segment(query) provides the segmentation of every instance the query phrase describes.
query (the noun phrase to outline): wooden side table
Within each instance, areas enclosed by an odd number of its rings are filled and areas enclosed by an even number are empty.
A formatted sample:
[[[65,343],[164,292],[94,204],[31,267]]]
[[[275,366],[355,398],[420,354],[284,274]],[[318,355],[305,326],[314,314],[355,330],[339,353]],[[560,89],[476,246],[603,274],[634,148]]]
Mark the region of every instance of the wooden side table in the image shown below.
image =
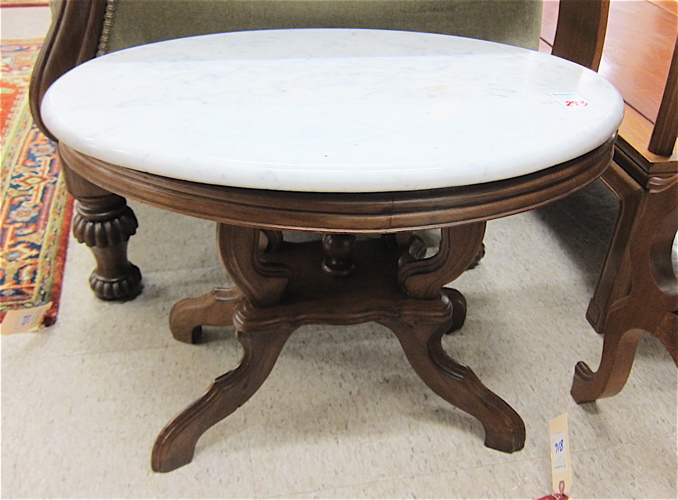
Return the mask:
[[[624,105],[615,89],[593,72],[552,56],[498,44],[441,35],[371,30],[280,30],[233,33],[175,40],[122,51],[82,64],[52,85],[43,102],[43,118],[60,141],[60,155],[70,174],[102,189],[171,210],[216,221],[221,259],[237,287],[178,302],[170,315],[171,330],[179,341],[194,342],[201,325],[234,325],[245,354],[236,368],[216,379],[208,391],[163,428],[154,446],[152,464],[155,471],[170,471],[191,461],[196,441],[206,430],[245,403],[265,381],[288,337],[300,326],[310,324],[354,324],[373,320],[393,330],[416,373],[438,395],[483,422],[486,446],[510,453],[523,448],[526,428],[515,410],[481,383],[469,368],[448,357],[441,345],[442,334],[461,327],[467,310],[462,293],[445,287],[469,266],[481,246],[487,220],[524,211],[560,198],[594,181],[608,165]],[[439,252],[428,258],[413,229],[441,228]],[[323,232],[323,241],[296,243],[283,241],[281,230]],[[357,239],[356,234],[373,234],[372,238]]]

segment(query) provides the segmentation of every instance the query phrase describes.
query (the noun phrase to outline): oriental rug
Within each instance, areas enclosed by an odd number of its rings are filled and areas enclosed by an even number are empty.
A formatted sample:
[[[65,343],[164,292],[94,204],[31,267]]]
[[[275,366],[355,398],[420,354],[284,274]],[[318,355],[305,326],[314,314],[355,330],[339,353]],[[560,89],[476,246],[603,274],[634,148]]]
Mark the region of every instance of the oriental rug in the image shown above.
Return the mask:
[[[53,303],[42,322],[48,326],[55,323],[58,309],[73,203],[66,190],[56,154],[55,144],[43,135],[34,124],[29,110],[28,87],[31,72],[41,45],[41,40],[26,40],[14,41],[4,40],[0,48],[2,56],[1,108],[0,112],[2,145],[1,204],[0,217],[3,226],[0,235],[0,320],[8,310],[23,309]]]

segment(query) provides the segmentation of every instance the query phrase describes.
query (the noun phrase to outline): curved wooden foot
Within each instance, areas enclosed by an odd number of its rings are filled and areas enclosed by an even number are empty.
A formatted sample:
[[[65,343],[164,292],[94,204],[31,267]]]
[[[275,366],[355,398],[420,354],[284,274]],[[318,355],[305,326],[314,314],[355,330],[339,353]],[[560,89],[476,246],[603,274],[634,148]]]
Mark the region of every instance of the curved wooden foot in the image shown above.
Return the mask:
[[[519,415],[504,401],[482,384],[473,372],[467,367],[458,363],[446,354],[441,345],[442,334],[449,329],[449,325],[434,325],[426,324],[412,325],[396,320],[384,325],[394,331],[410,363],[418,375],[434,392],[453,405],[477,418],[483,425],[485,432],[485,445],[490,448],[509,453],[523,449],[526,435],[524,423]]]
[[[445,333],[451,333],[460,329],[463,327],[465,321],[467,310],[467,303],[465,298],[462,293],[455,289],[447,288],[443,288],[442,291],[445,294],[452,304],[452,325]]]
[[[187,343],[194,343],[198,342],[202,332],[202,326],[225,326],[233,324],[233,313],[238,302],[243,296],[239,289],[235,288],[227,289],[216,288],[210,292],[201,296],[182,300],[175,304],[170,313],[170,329],[175,339]]]
[[[619,393],[626,383],[630,374],[638,344],[645,331],[638,329],[623,331],[605,331],[602,357],[598,371],[594,372],[586,363],[581,361],[576,364],[571,394],[575,401],[580,404],[594,401],[600,398],[610,397]]]
[[[263,332],[237,332],[237,337],[244,348],[244,354],[238,366],[233,370],[217,378],[207,392],[173,419],[161,432],[155,442],[152,454],[152,469],[157,472],[169,472],[191,462],[197,441],[205,431],[232,413],[242,405],[259,389],[270,373],[283,347],[293,329]]]

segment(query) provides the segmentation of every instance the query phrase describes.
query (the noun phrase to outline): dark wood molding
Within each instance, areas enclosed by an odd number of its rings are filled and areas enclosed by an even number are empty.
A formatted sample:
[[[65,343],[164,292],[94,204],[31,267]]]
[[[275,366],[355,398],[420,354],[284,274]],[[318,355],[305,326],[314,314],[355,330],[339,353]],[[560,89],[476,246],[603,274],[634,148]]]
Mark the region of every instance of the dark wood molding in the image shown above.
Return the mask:
[[[611,161],[615,137],[611,137],[605,144],[582,157],[532,174],[497,182],[460,187],[404,192],[368,193],[315,193],[257,190],[200,184],[148,174],[121,167],[84,155],[63,144],[59,146],[60,154],[72,169],[87,180],[108,191],[168,210],[223,223],[268,229],[301,230],[335,233],[381,233],[441,227],[461,223],[478,222],[510,215],[535,208],[571,194],[599,177]]]

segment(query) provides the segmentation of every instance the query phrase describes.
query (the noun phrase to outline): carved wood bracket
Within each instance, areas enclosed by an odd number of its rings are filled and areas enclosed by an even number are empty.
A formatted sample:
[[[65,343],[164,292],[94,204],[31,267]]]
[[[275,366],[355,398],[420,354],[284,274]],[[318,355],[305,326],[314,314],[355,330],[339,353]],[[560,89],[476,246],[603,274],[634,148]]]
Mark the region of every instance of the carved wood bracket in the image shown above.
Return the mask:
[[[441,240],[438,252],[430,258],[405,262],[401,258],[401,264],[398,273],[398,280],[404,292],[412,297],[422,299],[434,299],[440,297],[441,290],[445,284],[449,283],[462,274],[472,263],[481,248],[486,226],[485,222],[474,223],[448,227],[441,229]],[[415,250],[418,254],[419,245],[414,241]]]
[[[272,305],[279,301],[289,281],[290,271],[285,265],[265,261],[260,248],[260,230],[223,224],[217,224],[217,236],[219,249],[222,261],[232,279],[254,306],[261,307]]]

